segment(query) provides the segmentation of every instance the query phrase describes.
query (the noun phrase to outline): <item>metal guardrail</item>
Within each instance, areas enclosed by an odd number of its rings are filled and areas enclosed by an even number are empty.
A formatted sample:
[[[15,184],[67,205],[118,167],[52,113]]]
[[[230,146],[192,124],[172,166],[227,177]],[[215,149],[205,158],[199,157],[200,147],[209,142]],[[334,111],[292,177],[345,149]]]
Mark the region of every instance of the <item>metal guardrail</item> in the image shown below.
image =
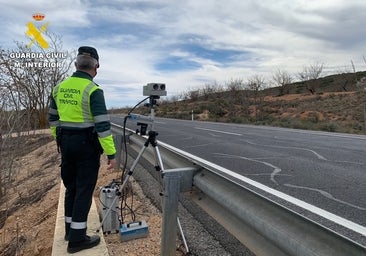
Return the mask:
[[[254,253],[259,256],[270,255],[317,256],[353,256],[361,256],[366,255],[366,247],[351,240],[277,203],[256,191],[262,191],[267,194],[326,219],[331,222],[364,236],[366,236],[366,227],[360,225],[304,202],[212,163],[159,141],[159,149],[167,172],[173,169],[173,173],[179,173],[180,191],[192,191],[190,198],[201,207]],[[143,146],[146,138],[136,135],[132,131],[129,140],[129,147],[137,151]],[[143,157],[154,164],[153,150],[147,149]],[[113,124],[113,130],[121,135],[121,126]]]

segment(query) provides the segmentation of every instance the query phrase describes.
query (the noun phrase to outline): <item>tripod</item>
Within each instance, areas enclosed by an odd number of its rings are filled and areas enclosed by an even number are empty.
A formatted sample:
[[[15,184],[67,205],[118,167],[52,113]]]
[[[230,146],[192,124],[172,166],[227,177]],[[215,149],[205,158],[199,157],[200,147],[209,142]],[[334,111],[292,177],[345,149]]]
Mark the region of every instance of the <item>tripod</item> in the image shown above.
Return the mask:
[[[157,145],[156,136],[159,134],[155,131],[149,131],[147,140],[145,142],[143,146],[139,152],[124,180],[121,186],[121,192],[125,186],[128,180],[132,175],[135,168],[138,163],[139,160],[147,148],[148,148],[149,144],[151,144],[153,148],[155,160],[155,166],[156,171],[164,171],[163,165],[160,153]]]
[[[149,147],[150,143],[153,148],[155,160],[155,166],[156,171],[164,171],[164,169],[161,156],[158,148],[157,143],[156,136],[159,134],[155,131],[152,130],[148,132],[148,137],[143,146],[139,152],[138,155],[131,166],[131,167],[123,181],[122,184],[119,189],[118,194],[121,194],[123,190],[126,186],[129,179],[132,175],[140,159],[145,151],[148,147]],[[156,104],[156,100],[155,99],[159,97],[157,96],[151,96],[149,97],[150,101],[149,105],[150,107],[150,119],[152,122],[151,126],[153,129],[154,111],[154,105]],[[98,233],[103,224],[110,213],[112,209],[110,206],[105,214],[97,231]],[[116,196],[111,203],[111,205],[114,205],[118,197]]]
[[[140,150],[138,154],[126,176],[123,180],[122,184],[119,189],[119,194],[121,194],[123,190],[126,186],[129,179],[132,175],[140,159],[144,153],[147,148],[151,145],[152,146],[155,160],[155,164],[154,166],[157,171],[164,173],[164,169],[162,160],[159,149],[158,149],[156,137],[158,136],[158,132],[153,130],[154,116],[154,106],[156,103],[156,99],[160,96],[149,96],[150,102],[148,105],[150,106],[150,117],[149,121],[151,121],[151,131],[148,132],[148,137],[145,142],[143,146]],[[189,251],[181,225],[178,216],[177,219],[177,223],[179,230],[181,236],[185,247],[187,251]],[[113,208],[109,208],[106,213],[102,220],[97,232],[99,232],[99,230],[102,226],[107,217]],[[142,127],[143,132],[140,133],[145,136],[145,134],[147,124],[141,124],[145,126],[144,128]],[[118,197],[116,195],[111,204],[113,206]],[[145,118],[146,121],[146,117]]]

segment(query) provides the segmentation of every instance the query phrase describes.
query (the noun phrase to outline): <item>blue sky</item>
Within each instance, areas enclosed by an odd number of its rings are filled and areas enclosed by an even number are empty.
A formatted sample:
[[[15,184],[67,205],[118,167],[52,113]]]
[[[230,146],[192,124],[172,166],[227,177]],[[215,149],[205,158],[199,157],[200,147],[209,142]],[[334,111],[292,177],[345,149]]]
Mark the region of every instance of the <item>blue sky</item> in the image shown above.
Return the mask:
[[[277,69],[285,70],[295,76],[303,67],[318,63],[324,63],[325,73],[338,73],[352,70],[351,60],[357,70],[366,70],[366,64],[363,57],[366,53],[366,0],[264,0],[260,1],[254,0],[239,1],[235,0],[194,0],[180,1],[156,0],[152,1],[124,0],[103,1],[99,0],[59,1],[34,0],[10,1],[0,0],[0,46],[4,49],[11,49],[15,47],[14,41],[28,42],[25,32],[27,22],[32,21],[32,13],[39,12],[46,14],[45,21],[51,22],[47,30],[62,36],[64,50],[75,50],[81,45],[90,45],[96,47],[99,53],[101,66],[95,80],[104,90],[108,107],[119,107],[132,106],[143,98],[142,86],[150,82],[166,82],[168,97],[215,82],[222,84],[233,79],[247,79],[254,75],[262,75],[269,80]]]

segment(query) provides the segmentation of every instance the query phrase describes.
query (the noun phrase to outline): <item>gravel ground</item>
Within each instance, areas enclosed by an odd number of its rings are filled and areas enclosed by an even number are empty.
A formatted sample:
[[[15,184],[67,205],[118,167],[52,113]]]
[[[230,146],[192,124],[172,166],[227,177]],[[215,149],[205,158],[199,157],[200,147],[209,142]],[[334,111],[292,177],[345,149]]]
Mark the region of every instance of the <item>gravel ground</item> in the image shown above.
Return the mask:
[[[189,200],[187,196],[181,193],[178,214],[189,249],[190,255],[209,256],[217,255],[224,256],[228,255],[255,256],[245,247],[234,237],[222,227],[212,218],[208,215],[198,206]],[[153,176],[157,177],[156,172],[147,161],[141,159],[139,166],[138,164],[135,170],[133,176],[143,189],[145,196],[149,198],[154,206],[161,210],[161,197],[160,195],[161,189],[160,185]]]

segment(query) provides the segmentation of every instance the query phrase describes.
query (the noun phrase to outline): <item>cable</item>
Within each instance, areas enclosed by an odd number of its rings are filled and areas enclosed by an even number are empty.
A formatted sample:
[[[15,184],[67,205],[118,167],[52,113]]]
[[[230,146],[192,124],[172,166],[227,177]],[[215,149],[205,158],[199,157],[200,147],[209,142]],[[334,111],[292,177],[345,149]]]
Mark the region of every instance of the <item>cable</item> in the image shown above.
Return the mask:
[[[123,127],[123,144],[125,152],[125,159],[122,171],[121,180],[122,184],[123,183],[124,175],[125,175],[125,171],[127,167],[127,155],[128,157],[127,151],[126,134],[126,126],[127,120],[130,115],[134,109],[145,101],[150,98],[150,97],[151,96],[147,97],[142,100],[133,107],[124,118]]]
[[[125,177],[125,173],[127,168],[128,152],[127,153],[126,126],[127,120],[133,110],[145,101],[150,98],[150,96],[145,98],[135,105],[128,113],[124,118],[123,127],[123,147],[125,152],[124,157],[124,162],[122,170],[121,179],[121,183],[122,185]],[[128,192],[127,194],[127,189],[124,189],[124,191],[122,191],[121,198],[120,212],[121,218],[121,223],[124,223],[125,214],[123,213],[124,209],[130,210],[129,211],[131,215],[132,221],[135,221],[135,214],[133,210],[133,199],[132,186],[131,189],[131,205],[130,207],[127,203],[127,198]]]
[[[123,193],[121,201],[121,222],[124,223],[125,216],[129,215],[127,214],[131,214],[132,223],[133,222],[134,222],[136,217],[135,213],[133,209],[133,195],[132,186],[130,187],[131,193],[131,201],[130,205],[127,203],[128,193]]]

